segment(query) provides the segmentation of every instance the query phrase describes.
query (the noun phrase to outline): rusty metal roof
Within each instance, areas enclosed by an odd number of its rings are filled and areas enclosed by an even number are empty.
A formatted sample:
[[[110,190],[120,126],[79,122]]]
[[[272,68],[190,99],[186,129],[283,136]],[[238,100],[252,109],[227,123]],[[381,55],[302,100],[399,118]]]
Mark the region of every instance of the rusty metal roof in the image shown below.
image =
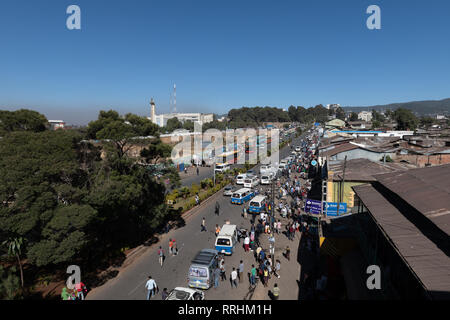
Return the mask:
[[[406,202],[432,221],[438,228],[450,235],[450,164],[444,165],[410,170],[402,172],[398,172],[387,174],[375,175],[375,178],[385,187],[402,198]]]
[[[376,181],[375,175],[386,173],[390,173],[403,170],[407,170],[415,167],[416,166],[400,163],[391,163],[375,162],[368,159],[353,159],[347,161],[346,166],[345,181]],[[329,160],[328,165],[329,171],[333,171],[333,181],[341,181],[343,177],[343,170],[344,160]]]
[[[351,150],[360,148],[359,146],[349,143],[343,143],[345,144],[341,144],[330,150],[322,152],[321,155],[323,157],[330,157],[340,153],[343,152]]]
[[[450,258],[432,241],[426,236],[392,204],[370,184],[367,184],[353,187],[353,189],[369,211],[370,214],[411,270],[417,277],[433,299],[448,299],[450,292]],[[406,186],[402,181],[407,171],[394,174],[384,175],[386,177],[390,175],[399,176],[391,180],[392,183],[401,183],[394,189],[398,190]],[[428,202],[428,198],[420,198],[425,195],[414,194],[418,201]],[[430,174],[432,178],[438,171]],[[421,175],[420,171],[414,175]],[[448,184],[441,187],[448,188]],[[401,192],[404,196],[406,192]]]

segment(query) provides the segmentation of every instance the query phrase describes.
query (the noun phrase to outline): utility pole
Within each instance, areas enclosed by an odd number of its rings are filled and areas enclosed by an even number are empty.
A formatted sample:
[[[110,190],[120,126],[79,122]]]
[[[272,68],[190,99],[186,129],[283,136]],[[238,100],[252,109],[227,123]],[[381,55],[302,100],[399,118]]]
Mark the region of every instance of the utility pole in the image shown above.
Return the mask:
[[[337,216],[339,216],[339,210],[342,197],[343,193],[344,190],[341,190],[345,188],[345,179],[346,163],[347,157],[346,155],[344,159],[343,176],[341,182],[341,187],[339,191],[338,203],[337,208]]]

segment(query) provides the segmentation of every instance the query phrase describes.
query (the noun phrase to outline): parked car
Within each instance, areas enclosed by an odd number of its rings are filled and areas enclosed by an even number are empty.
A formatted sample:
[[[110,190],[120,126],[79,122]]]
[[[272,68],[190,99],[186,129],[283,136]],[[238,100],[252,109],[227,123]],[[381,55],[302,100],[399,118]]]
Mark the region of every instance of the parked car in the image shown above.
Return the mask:
[[[167,300],[204,300],[204,293],[200,290],[182,287],[177,287],[172,290],[171,290],[166,299]]]

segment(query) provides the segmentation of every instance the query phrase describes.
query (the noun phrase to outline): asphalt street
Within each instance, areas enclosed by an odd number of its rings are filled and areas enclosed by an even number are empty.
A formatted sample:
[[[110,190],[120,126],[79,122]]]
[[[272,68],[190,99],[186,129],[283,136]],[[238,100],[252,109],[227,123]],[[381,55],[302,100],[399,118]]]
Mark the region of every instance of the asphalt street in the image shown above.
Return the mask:
[[[177,286],[187,287],[187,275],[191,261],[199,250],[206,248],[214,248],[215,237],[214,232],[216,224],[222,226],[227,220],[241,228],[250,229],[250,216],[247,220],[242,217],[242,205],[232,205],[229,197],[224,197],[221,190],[194,209],[187,219],[185,226],[171,231],[161,237],[160,242],[147,249],[144,253],[124,269],[119,272],[118,276],[100,287],[94,289],[88,294],[87,299],[117,300],[141,300],[146,298],[146,291],[144,286],[150,274],[155,280],[161,291],[164,287],[170,290]],[[211,288],[205,292],[205,299],[218,300],[228,299],[233,300],[241,300],[249,296],[249,284],[248,279],[246,275],[244,281],[236,288],[231,289],[230,282],[226,281],[220,283],[217,289]],[[254,260],[252,253],[245,253],[242,247],[239,243],[233,256],[225,256],[225,262],[227,281],[233,266],[238,267],[240,259],[244,261],[245,267],[245,274],[249,271]],[[175,238],[179,252],[178,256],[171,256],[168,251],[169,238]],[[164,249],[166,257],[163,267],[159,266],[157,252],[160,245]],[[287,146],[280,151],[280,159],[287,156],[292,150]],[[202,233],[200,227],[203,216],[206,218],[207,231]],[[220,205],[220,216],[215,215],[214,210],[216,200]],[[294,140],[293,145],[299,144],[301,137]],[[162,299],[160,293],[152,299]],[[297,277],[298,274],[292,276]]]

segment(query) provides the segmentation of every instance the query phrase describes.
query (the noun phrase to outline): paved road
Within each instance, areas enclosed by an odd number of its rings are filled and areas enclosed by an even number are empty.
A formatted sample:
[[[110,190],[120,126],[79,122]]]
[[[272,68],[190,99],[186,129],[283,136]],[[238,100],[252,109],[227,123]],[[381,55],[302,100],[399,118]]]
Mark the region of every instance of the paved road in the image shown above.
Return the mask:
[[[146,293],[144,286],[148,275],[153,276],[161,290],[165,288],[171,289],[178,286],[187,286],[187,274],[191,260],[201,248],[214,248],[215,235],[214,230],[216,224],[222,226],[227,219],[239,227],[250,228],[250,221],[243,218],[241,214],[242,206],[231,204],[229,197],[225,197],[219,192],[194,209],[193,214],[188,217],[184,227],[171,231],[167,234],[162,236],[160,243],[151,247],[132,263],[121,271],[117,277],[109,281],[101,287],[95,289],[87,295],[87,299],[122,300],[140,300],[145,299]],[[218,289],[209,289],[206,293],[206,299],[218,300],[229,299],[241,300],[249,296],[248,277],[237,288],[231,289],[229,281],[221,282]],[[242,246],[238,246],[234,255],[225,258],[226,273],[228,278],[233,266],[237,267],[241,258],[244,262],[246,272],[248,272],[254,260],[251,253],[245,253]],[[168,252],[168,244],[169,238],[175,238],[180,253],[176,256],[170,256]],[[158,262],[157,249],[160,244],[165,251],[167,257],[162,269]],[[206,217],[207,232],[200,232],[201,217]],[[285,147],[280,153],[280,159],[286,156],[291,152],[290,147]],[[220,216],[214,215],[214,207],[217,200],[220,205]],[[295,139],[294,145],[298,144],[301,138]],[[153,299],[161,299],[160,293]]]

